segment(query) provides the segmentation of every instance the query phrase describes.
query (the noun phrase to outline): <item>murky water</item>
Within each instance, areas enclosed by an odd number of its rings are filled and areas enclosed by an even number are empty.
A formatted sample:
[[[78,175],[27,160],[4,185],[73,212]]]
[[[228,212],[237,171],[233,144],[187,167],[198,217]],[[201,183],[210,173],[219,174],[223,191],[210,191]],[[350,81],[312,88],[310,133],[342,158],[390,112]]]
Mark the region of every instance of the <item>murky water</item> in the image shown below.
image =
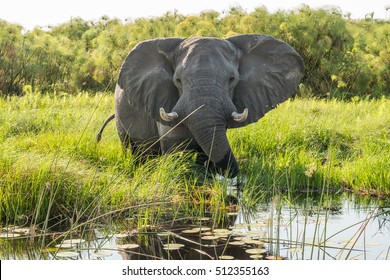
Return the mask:
[[[46,245],[50,238],[46,238],[46,243],[42,244],[39,238],[31,238],[27,229],[4,228],[0,238],[0,259],[172,259],[326,259],[362,259],[377,260],[390,259],[390,201],[368,200],[361,201],[359,197],[348,195],[335,195],[325,203],[318,203],[319,197],[302,195],[293,198],[277,196],[249,211],[242,207],[237,213],[230,213],[223,226],[213,227],[213,220],[206,218],[188,218],[185,223],[175,225],[173,229],[161,226],[151,227],[138,231],[107,234],[107,230],[94,229],[93,234],[86,234],[62,240],[58,239],[55,244]]]

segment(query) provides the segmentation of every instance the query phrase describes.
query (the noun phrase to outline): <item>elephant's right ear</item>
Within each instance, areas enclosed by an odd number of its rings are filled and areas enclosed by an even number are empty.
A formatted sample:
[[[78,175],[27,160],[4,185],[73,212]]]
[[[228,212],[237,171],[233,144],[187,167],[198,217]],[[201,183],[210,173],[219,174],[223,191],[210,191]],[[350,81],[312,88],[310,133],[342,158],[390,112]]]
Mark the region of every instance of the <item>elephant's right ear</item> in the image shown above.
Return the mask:
[[[161,107],[171,111],[179,98],[178,90],[173,83],[173,77],[174,71],[173,64],[171,59],[175,50],[183,40],[178,38],[167,38],[165,39],[157,39],[140,42],[131,50],[124,62],[120,70],[118,81],[118,85],[122,88],[128,101],[131,106],[149,113],[152,118],[156,120],[160,120],[159,111]]]
[[[240,127],[257,121],[262,117],[270,110],[291,97],[295,92],[304,71],[304,67],[303,60],[295,50],[288,44],[271,36],[259,34],[246,34],[228,38],[227,40],[234,44],[241,52],[238,72],[239,70],[240,79],[234,91],[233,98],[233,102],[240,113],[247,107],[249,111],[247,119],[243,122],[234,122],[229,124],[229,127]]]

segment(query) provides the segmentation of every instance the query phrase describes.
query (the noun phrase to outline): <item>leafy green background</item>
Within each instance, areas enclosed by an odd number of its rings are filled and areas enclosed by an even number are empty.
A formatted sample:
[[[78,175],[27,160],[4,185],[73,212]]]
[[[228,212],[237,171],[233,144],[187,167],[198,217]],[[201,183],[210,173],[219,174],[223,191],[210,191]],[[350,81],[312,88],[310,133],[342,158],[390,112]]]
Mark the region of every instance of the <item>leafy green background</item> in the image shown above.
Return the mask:
[[[272,35],[291,44],[305,60],[306,73],[298,94],[305,96],[351,98],[355,96],[364,97],[378,97],[384,95],[388,96],[390,87],[390,24],[388,20],[375,20],[370,17],[363,20],[354,20],[344,16],[338,9],[312,9],[307,6],[302,6],[298,10],[270,13],[264,8],[258,8],[250,14],[235,6],[223,14],[210,10],[194,16],[186,16],[176,13],[167,13],[160,17],[142,18],[129,22],[122,22],[118,19],[103,17],[96,21],[88,21],[78,18],[46,30],[39,28],[27,32],[20,26],[0,20],[0,92],[4,95],[23,93],[23,86],[28,85],[43,92],[59,92],[76,93],[80,91],[113,91],[120,66],[129,51],[140,41],[160,37],[173,37],[210,36],[222,38],[245,33],[259,33]]]

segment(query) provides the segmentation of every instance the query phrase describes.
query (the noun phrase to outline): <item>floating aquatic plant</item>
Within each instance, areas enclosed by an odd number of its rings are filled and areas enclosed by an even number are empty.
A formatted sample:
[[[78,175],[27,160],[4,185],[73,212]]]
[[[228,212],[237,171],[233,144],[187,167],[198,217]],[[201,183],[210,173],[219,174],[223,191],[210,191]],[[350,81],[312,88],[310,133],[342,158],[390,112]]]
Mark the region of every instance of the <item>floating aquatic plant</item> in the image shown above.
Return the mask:
[[[165,250],[178,250],[185,246],[184,244],[176,243],[167,243],[169,244],[165,244],[163,248]]]
[[[55,254],[55,256],[59,258],[69,258],[78,257],[79,255],[79,253],[78,252],[70,251],[60,251]]]
[[[227,255],[223,255],[218,257],[220,258],[218,259],[225,260],[232,260],[235,258],[233,256]]]
[[[112,253],[104,251],[97,251],[95,252],[90,254],[90,257],[95,258],[103,258],[112,256]]]
[[[265,249],[259,248],[255,248],[253,249],[249,249],[245,250],[245,252],[252,255],[262,254],[268,251]]]

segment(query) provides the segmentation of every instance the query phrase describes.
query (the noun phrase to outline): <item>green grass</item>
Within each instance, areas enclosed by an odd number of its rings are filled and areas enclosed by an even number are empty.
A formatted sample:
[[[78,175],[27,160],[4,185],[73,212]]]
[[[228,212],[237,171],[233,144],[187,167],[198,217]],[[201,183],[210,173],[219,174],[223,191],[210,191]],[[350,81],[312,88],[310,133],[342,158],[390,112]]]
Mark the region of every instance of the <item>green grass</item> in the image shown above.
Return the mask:
[[[336,101],[299,99],[282,104],[277,110],[272,111],[257,123],[237,131],[230,131],[233,146],[239,158],[243,160],[244,173],[249,175],[249,180],[267,186],[275,186],[283,190],[298,190],[303,188],[320,189],[327,187],[334,189],[346,188],[361,193],[367,193],[375,195],[390,195],[390,144],[389,140],[390,126],[390,101],[384,98],[379,100],[348,102]]]
[[[193,154],[180,152],[148,160],[144,165],[137,165],[131,155],[123,153],[113,121],[106,129],[101,143],[96,144],[95,136],[105,118],[113,112],[113,95],[100,93],[96,94],[81,93],[74,96],[63,94],[43,95],[29,91],[24,97],[8,97],[0,99],[0,217],[3,224],[33,224],[45,229],[64,224],[76,227],[86,222],[120,216],[137,225],[155,223],[161,220],[174,220],[182,215],[200,216],[210,212],[218,222],[228,204],[224,195],[224,183],[205,177],[203,167],[196,166]],[[349,189],[357,192],[386,196],[390,195],[390,147],[389,143],[390,101],[384,98],[379,100],[349,102],[300,99],[286,102],[255,124],[228,133],[232,147],[240,162],[240,178],[244,183],[244,201],[255,204],[264,194],[284,191]]]

